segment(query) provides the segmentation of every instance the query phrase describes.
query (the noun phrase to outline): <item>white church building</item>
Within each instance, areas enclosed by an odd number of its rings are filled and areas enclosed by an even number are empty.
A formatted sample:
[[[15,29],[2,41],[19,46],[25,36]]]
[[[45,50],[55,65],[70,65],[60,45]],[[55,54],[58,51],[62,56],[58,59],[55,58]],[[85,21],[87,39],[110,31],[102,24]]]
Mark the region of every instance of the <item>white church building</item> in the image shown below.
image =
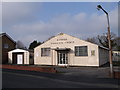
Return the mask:
[[[62,33],[61,33],[57,35],[44,42],[44,43],[40,45],[35,48],[34,49],[34,64],[37,65],[47,65],[64,66],[98,66],[98,67],[108,62],[109,58],[109,50],[106,48],[100,46],[96,44],[91,43],[69,35]]]

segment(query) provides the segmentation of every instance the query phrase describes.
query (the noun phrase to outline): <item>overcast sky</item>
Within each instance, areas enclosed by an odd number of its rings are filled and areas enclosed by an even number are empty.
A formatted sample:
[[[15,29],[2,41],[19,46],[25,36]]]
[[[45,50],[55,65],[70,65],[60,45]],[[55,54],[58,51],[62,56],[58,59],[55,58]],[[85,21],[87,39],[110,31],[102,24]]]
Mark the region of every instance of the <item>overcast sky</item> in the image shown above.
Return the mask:
[[[3,2],[2,5],[2,32],[5,32],[12,37],[15,41],[19,40],[22,41],[28,48],[28,46],[33,40],[37,40],[41,42],[45,41],[47,39],[52,36],[56,35],[61,32],[77,37],[83,39],[87,39],[85,38],[90,37],[100,35],[107,32],[107,21],[106,16],[104,12],[100,10],[99,12],[96,8],[96,7],[99,3],[109,14],[110,18],[110,25],[111,31],[115,33],[116,34],[118,34],[118,3],[116,2],[104,2],[100,3],[94,2],[75,2],[77,3],[69,2],[44,2],[15,2]]]

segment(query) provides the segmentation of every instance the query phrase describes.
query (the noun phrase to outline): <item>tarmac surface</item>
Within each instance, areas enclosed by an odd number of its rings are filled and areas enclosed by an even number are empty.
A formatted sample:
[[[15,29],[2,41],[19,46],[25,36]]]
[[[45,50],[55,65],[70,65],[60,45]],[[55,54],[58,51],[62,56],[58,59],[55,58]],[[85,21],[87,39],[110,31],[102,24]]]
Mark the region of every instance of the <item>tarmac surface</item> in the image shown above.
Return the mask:
[[[7,69],[2,69],[3,81],[3,88],[120,88],[119,86],[120,82],[119,84],[120,79],[110,78],[109,73],[109,67],[98,67],[100,68],[94,67],[58,67],[54,66],[55,70],[57,70],[57,73],[53,73],[30,71],[21,70]],[[50,66],[30,66],[33,67],[52,67]]]

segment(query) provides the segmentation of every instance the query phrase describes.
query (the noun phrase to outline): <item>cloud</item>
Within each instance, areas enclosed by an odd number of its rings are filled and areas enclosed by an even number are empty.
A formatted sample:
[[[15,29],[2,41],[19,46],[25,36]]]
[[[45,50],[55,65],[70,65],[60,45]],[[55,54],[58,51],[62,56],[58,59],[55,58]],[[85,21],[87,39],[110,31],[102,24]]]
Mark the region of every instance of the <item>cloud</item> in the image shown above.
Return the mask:
[[[44,41],[50,37],[57,34],[57,33],[61,32],[75,36],[79,38],[85,39],[85,38],[93,36],[107,32],[107,21],[106,16],[104,13],[100,15],[96,13],[89,15],[87,13],[83,12],[78,13],[74,15],[72,15],[69,13],[64,13],[59,15],[52,18],[48,21],[38,20],[34,19],[32,22],[31,18],[34,16],[35,10],[38,8],[32,5],[28,5],[21,3],[20,7],[19,4],[7,4],[6,2],[3,9],[5,9],[3,12],[3,20],[4,27],[8,33],[10,33],[15,40],[21,40],[27,47],[33,40]],[[117,32],[118,22],[118,12],[116,7],[115,9],[110,12],[109,11],[110,17],[110,21],[111,29],[112,31]],[[5,26],[10,26],[8,31]],[[19,9],[15,8],[16,6],[20,8]],[[9,5],[11,6],[8,6]],[[8,8],[9,7],[11,8]],[[7,24],[9,25],[6,25]]]
[[[26,23],[33,21],[37,19],[34,14],[39,6],[39,10],[42,5],[42,3],[39,3],[39,5],[36,5],[36,3],[32,3],[18,2],[3,2],[2,5],[2,15],[3,23],[2,21],[4,27],[12,25],[15,24],[13,25],[21,23],[25,23],[28,22]]]
[[[114,33],[114,31],[118,32],[118,9],[116,9],[110,12],[110,24],[111,28],[113,31]]]

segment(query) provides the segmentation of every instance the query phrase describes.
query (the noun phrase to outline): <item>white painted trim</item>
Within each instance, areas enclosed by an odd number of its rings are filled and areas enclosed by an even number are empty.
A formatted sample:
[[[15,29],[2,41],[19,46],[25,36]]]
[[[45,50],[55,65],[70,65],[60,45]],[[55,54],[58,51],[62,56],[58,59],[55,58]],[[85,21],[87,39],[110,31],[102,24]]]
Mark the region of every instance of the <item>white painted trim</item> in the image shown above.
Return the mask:
[[[8,52],[28,52],[28,51],[20,49],[15,49],[11,51]]]

